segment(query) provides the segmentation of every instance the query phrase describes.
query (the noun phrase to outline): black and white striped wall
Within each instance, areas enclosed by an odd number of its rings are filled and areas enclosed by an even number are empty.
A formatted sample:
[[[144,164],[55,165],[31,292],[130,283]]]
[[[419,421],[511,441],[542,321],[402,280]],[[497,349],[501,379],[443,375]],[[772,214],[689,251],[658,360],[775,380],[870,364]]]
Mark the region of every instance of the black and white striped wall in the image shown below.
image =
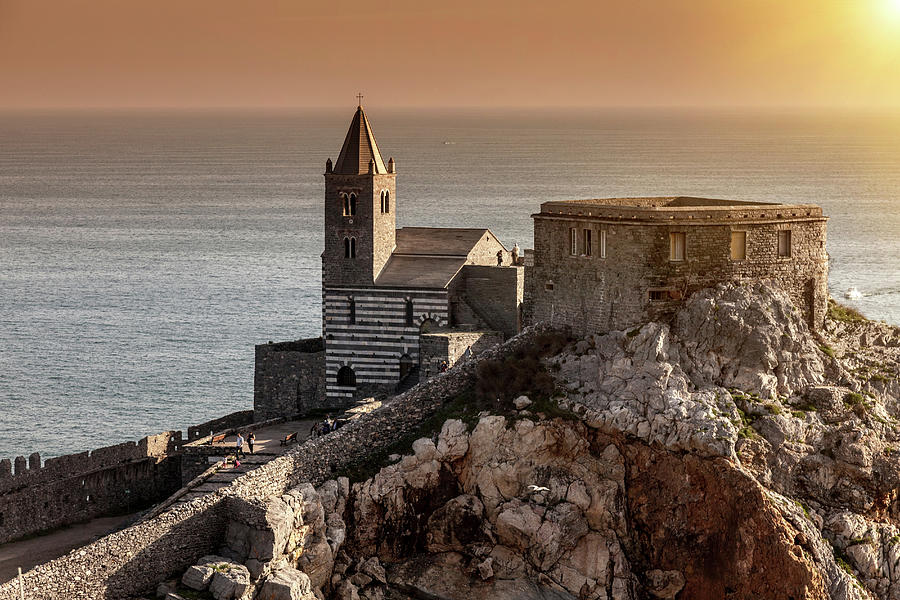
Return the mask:
[[[323,310],[325,346],[326,395],[330,403],[355,399],[361,390],[378,389],[391,390],[401,379],[401,361],[410,366],[419,364],[419,336],[423,323],[430,321],[440,327],[448,325],[448,291],[443,289],[349,287],[328,287],[323,289]],[[354,385],[349,385],[348,376],[351,372]]]

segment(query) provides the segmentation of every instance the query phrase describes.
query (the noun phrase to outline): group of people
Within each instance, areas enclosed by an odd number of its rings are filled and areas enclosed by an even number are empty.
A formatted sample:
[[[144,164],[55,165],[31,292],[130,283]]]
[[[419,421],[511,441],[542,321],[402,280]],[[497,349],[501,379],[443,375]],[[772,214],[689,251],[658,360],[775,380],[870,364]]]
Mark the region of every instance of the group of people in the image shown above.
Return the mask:
[[[519,264],[520,248],[516,242],[511,252],[511,264],[515,265]],[[496,254],[497,260],[497,265],[502,267],[503,261],[503,250],[499,250]]]
[[[242,433],[238,431],[235,446],[235,455],[236,459],[245,456],[243,449],[245,439]],[[246,441],[250,454],[254,454],[255,433],[251,431],[246,439]]]
[[[312,425],[310,432],[311,437],[317,437],[336,430],[342,426],[342,422],[331,418],[330,414],[325,416],[327,417],[321,422],[317,422]]]

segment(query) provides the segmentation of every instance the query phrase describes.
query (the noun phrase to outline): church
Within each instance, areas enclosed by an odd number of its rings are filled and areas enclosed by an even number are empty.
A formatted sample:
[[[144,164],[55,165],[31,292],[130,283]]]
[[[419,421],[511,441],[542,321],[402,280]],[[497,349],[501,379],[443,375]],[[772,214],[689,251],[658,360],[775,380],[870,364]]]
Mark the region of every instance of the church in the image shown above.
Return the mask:
[[[336,162],[329,158],[325,165],[324,248],[322,255],[322,294],[325,371],[325,393],[329,405],[367,396],[396,393],[399,385],[413,385],[424,370],[431,374],[441,362],[453,363],[465,349],[516,334],[521,326],[521,309],[525,270],[488,228],[397,227],[397,210],[403,203],[396,190],[397,167],[392,157],[385,163],[362,105],[356,109]],[[423,353],[423,340],[430,349]]]

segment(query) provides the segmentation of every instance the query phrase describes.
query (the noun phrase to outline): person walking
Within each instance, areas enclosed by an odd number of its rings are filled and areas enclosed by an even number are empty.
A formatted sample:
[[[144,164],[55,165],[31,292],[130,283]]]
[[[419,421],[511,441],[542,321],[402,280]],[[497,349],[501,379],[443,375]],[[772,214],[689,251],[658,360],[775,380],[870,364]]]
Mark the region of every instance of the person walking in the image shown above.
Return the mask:
[[[499,249],[496,255],[497,257],[497,264],[498,266],[502,266],[503,260],[503,251]]]
[[[520,255],[520,249],[516,241],[512,250],[512,262],[514,265],[518,264]]]
[[[247,441],[249,449],[250,454],[254,454],[255,433],[251,431],[248,435]]]
[[[245,456],[243,449],[244,439],[241,433],[238,432],[236,440],[236,447],[235,445],[236,451],[235,456],[237,458]]]

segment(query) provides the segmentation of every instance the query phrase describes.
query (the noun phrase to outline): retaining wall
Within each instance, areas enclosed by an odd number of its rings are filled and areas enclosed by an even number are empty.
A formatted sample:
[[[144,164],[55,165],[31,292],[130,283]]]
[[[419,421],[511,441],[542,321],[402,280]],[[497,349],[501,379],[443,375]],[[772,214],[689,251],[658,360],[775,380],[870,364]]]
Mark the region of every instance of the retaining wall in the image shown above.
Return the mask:
[[[290,452],[235,480],[230,486],[171,510],[136,526],[114,533],[58,559],[31,569],[23,578],[28,600],[125,598],[152,591],[160,581],[187,568],[203,555],[216,551],[222,542],[228,515],[228,499],[234,497],[247,501],[261,500],[275,494],[281,494],[302,482],[320,484],[341,467],[363,460],[374,450],[387,446],[403,435],[413,432],[446,401],[474,384],[476,366],[482,360],[498,358],[530,343],[542,327],[528,329],[503,345],[485,351],[474,360],[459,364],[449,371],[419,385],[329,435],[308,441]],[[18,584],[13,581],[0,586],[0,600],[17,600]]]

